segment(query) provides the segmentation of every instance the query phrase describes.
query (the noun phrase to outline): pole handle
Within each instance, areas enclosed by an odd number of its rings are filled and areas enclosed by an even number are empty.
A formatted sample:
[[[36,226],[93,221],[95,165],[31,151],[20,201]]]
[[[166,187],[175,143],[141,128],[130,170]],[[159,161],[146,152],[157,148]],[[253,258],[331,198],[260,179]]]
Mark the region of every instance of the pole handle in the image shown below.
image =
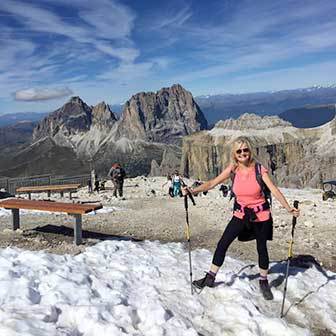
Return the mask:
[[[195,201],[193,196],[189,190],[187,190],[187,195],[190,199],[194,206],[196,205]],[[187,187],[187,186],[183,180],[182,179],[181,183],[183,187]],[[186,209],[188,207],[187,204],[187,197],[185,197],[185,205]]]
[[[293,216],[292,223],[292,225],[293,229],[294,229],[297,222],[297,217]],[[299,201],[295,200],[294,199],[293,206],[295,209],[298,209]]]

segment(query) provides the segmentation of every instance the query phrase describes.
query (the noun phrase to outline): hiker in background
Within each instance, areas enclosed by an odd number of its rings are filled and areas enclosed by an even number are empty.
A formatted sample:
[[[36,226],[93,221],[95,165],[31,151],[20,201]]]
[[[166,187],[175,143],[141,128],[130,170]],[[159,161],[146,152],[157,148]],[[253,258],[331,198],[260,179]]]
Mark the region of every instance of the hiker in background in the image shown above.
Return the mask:
[[[95,180],[97,175],[95,171],[95,169],[92,169],[90,174],[91,186],[91,190],[93,189],[95,184]]]
[[[105,190],[106,188],[105,187],[106,181],[104,180],[100,182],[99,190]]]
[[[167,180],[162,186],[162,188],[166,186],[167,184],[168,188],[168,193],[170,197],[174,197],[173,188],[172,176],[169,173],[167,176]]]
[[[95,175],[95,182],[94,186],[95,186],[93,191],[96,191],[98,194],[100,189],[99,188],[100,182],[97,175]]]
[[[229,192],[229,188],[224,184],[221,184],[219,189],[222,193],[223,198],[224,197],[228,197],[227,196]]]
[[[125,170],[123,169],[119,163],[114,163],[111,168],[108,174],[110,176],[114,187],[113,196],[117,197],[117,194],[119,194],[119,197],[123,197],[123,189],[124,179],[126,175]]]
[[[173,187],[173,197],[180,196],[182,196],[182,189],[181,191],[182,181],[183,181],[177,170],[176,169],[172,177]]]
[[[90,177],[87,181],[88,190],[88,194],[89,192],[91,195],[92,191],[92,181]]]
[[[239,137],[232,142],[231,153],[232,162],[217,177],[204,183],[200,186],[195,188],[183,188],[183,193],[187,194],[188,191],[194,194],[208,190],[227,180],[231,175],[233,184],[232,188],[235,198],[233,215],[217,245],[209,272],[207,272],[205,277],[193,282],[194,286],[201,289],[206,286],[213,287],[216,275],[219,269],[223,264],[227,250],[233,241],[237,238],[242,241],[256,239],[257,244],[258,260],[260,274],[259,279],[259,284],[261,292],[264,298],[268,300],[273,299],[273,295],[270,289],[267,278],[269,263],[269,258],[267,248],[267,240],[272,240],[272,232],[273,224],[269,202],[265,195],[269,190],[285,209],[293,216],[298,217],[300,212],[295,208],[290,206],[285,198],[278,188],[274,185],[268,174],[268,171],[256,161],[253,149],[247,137]],[[260,176],[260,180],[256,179]]]

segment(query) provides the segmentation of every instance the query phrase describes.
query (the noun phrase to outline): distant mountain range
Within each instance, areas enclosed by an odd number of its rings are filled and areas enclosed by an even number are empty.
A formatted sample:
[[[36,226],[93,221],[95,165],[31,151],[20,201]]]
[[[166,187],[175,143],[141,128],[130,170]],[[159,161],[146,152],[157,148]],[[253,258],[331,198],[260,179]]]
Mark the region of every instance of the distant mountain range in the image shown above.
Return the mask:
[[[320,126],[330,121],[335,117],[336,109],[336,104],[331,104],[329,105],[317,105],[291,109],[279,114],[279,117],[284,120],[288,121],[294,126],[298,128],[310,128]]]
[[[245,113],[253,113],[261,116],[268,115],[278,115],[283,119],[289,121],[296,127],[315,127],[331,120],[334,116],[333,105],[336,104],[336,85],[328,86],[315,86],[307,88],[267,92],[260,92],[240,94],[222,94],[202,96],[195,97],[195,100],[201,109],[211,128],[218,121],[232,118],[236,119],[241,115]],[[40,113],[26,112],[0,115],[0,127],[11,125],[23,121],[27,121],[36,122],[41,120],[49,113]],[[118,118],[121,114],[125,104],[112,104],[108,106]]]
[[[49,114],[50,113],[44,112],[46,113],[30,112],[23,112],[19,113],[14,113],[10,114],[0,115],[0,127],[3,127],[11,125],[22,122],[37,122],[44,118],[45,116]]]
[[[324,105],[336,103],[336,85],[331,85],[326,87],[320,86],[316,86],[308,88],[267,92],[261,92],[241,94],[221,94],[195,97],[195,100],[202,110],[210,125],[214,125],[217,121],[231,118],[236,119],[241,115],[245,113],[253,113],[261,116],[266,115],[278,115],[288,110],[308,107],[312,105]],[[294,121],[294,126],[299,127],[300,122],[291,117],[291,120]],[[309,111],[311,117],[315,117],[312,107]],[[293,111],[283,115],[285,116],[294,112]],[[313,121],[311,124],[316,125],[317,123]]]
[[[32,136],[33,130],[37,123],[29,122],[19,122],[18,124],[2,127],[0,129],[0,151],[1,161],[5,162],[4,161],[18,151],[23,148],[32,140]]]

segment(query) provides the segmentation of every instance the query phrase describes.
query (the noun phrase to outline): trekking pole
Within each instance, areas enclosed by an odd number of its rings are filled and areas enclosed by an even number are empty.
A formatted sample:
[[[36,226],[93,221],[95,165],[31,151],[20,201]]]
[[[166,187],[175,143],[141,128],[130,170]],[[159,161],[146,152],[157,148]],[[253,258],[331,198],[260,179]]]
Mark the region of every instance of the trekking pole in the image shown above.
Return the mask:
[[[294,236],[294,232],[297,220],[297,219],[294,215],[292,221],[291,239],[289,243],[288,255],[286,272],[285,283],[283,297],[280,317],[282,318],[284,317],[283,313],[285,300],[287,289],[287,285],[289,273],[289,269],[291,258],[292,260],[293,252]],[[294,208],[298,209],[298,205],[299,203],[296,199],[293,204]]]
[[[186,217],[186,236],[188,244],[188,248],[189,262],[190,279],[191,295],[193,295],[194,291],[194,289],[192,283],[192,269],[191,250],[190,230],[189,220],[188,209],[188,197],[190,198],[194,206],[196,204],[192,195],[188,189],[187,191],[187,195],[184,196],[184,202]],[[183,182],[183,186],[185,187],[186,186]]]

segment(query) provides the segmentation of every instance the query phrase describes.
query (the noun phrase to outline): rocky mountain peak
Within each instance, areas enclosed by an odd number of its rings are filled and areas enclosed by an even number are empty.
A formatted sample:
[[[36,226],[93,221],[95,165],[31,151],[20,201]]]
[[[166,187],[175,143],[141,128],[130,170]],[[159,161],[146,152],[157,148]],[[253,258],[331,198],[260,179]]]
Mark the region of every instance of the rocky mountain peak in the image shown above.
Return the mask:
[[[176,143],[184,136],[207,128],[208,124],[201,110],[194,100],[190,92],[186,90],[179,84],[176,84],[168,88],[163,88],[155,93],[153,92],[142,92],[135,95],[125,103],[117,134],[117,138],[126,137],[132,140],[140,139],[146,141],[153,142]]]
[[[285,121],[277,116],[264,116],[264,117],[251,113],[246,113],[242,115],[237,119],[229,119],[222,121],[222,120],[215,124],[215,128],[218,128],[230,130],[245,130],[252,129],[259,130],[277,127],[289,127],[293,125],[289,122]]]
[[[107,127],[111,127],[117,120],[117,116],[113,113],[108,104],[107,104],[103,101],[92,108],[92,125],[98,126],[100,128]]]
[[[78,96],[73,96],[69,99],[68,103],[78,104],[81,105],[85,104],[82,99]]]
[[[35,128],[33,132],[33,140],[35,141],[41,138],[48,136],[54,137],[57,133],[61,132],[64,136],[68,136],[76,133],[80,131],[86,131],[90,128],[91,122],[91,108],[78,97],[72,97],[69,101],[65,103],[62,107],[53,112],[43,119]]]

